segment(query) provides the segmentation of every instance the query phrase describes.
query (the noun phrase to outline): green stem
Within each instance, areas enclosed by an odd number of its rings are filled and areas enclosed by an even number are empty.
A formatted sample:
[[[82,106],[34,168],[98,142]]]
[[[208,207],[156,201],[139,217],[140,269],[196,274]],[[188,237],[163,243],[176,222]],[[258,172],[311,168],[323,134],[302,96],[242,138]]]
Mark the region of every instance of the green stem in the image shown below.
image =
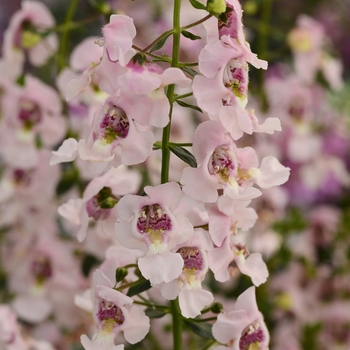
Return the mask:
[[[68,41],[70,29],[71,29],[68,24],[69,23],[71,22],[73,18],[79,2],[81,0],[72,0],[68,9],[65,19],[64,24],[64,28],[62,32],[62,35],[59,49],[58,58],[58,71],[60,71],[66,64],[67,53],[68,47]]]
[[[189,147],[192,147],[193,144],[191,143],[179,143],[169,142],[168,145],[173,146]]]
[[[270,28],[270,24],[272,9],[273,0],[263,0],[262,7],[261,21],[260,21],[258,41],[257,53],[259,58],[266,59],[267,54],[268,50],[268,44]],[[265,71],[261,68],[258,72],[258,77],[259,91],[261,102],[261,106],[263,111],[267,111],[268,107],[268,103],[265,91],[263,86],[264,84]]]
[[[183,27],[181,27],[181,31],[184,30],[185,30],[200,24],[204,22],[213,16],[210,14],[206,16],[200,20],[197,21]]]
[[[181,95],[177,95],[174,97],[174,101],[180,99],[188,97],[193,96],[193,92],[192,92],[185,94]]]
[[[171,121],[172,116],[174,95],[175,89],[175,85],[173,84],[168,86],[167,93],[167,97],[170,103],[169,122],[167,126],[163,129],[162,146],[162,157],[161,180],[161,184],[165,183],[169,181],[170,150],[168,146],[169,140],[170,139]],[[181,33],[180,26],[180,18],[181,0],[174,0],[173,25],[173,39],[171,67],[177,67],[179,62],[180,46],[180,37]]]
[[[173,350],[182,350],[182,318],[179,306],[178,299],[177,297],[175,300],[171,300],[172,319],[173,321]]]

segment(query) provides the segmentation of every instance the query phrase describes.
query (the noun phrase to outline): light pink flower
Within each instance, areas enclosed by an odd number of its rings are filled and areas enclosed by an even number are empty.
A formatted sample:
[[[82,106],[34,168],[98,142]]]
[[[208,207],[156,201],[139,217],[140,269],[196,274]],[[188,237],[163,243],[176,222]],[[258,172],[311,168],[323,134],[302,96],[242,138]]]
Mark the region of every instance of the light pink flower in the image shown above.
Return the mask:
[[[23,63],[25,56],[24,52],[27,52],[29,60],[34,66],[40,66],[44,64],[51,55],[55,52],[58,47],[58,42],[56,34],[52,33],[44,37],[34,31],[44,32],[55,25],[55,21],[49,9],[40,1],[23,1],[21,10],[17,11],[12,18],[9,26],[5,33],[3,49],[4,55],[10,58],[14,56],[15,61],[18,56]]]
[[[110,221],[109,226],[116,220],[116,213],[113,209],[119,200],[121,196],[131,193],[135,193],[140,185],[140,178],[139,173],[122,167],[118,168],[112,168],[101,176],[94,178],[87,186],[81,199],[69,199],[68,202],[62,205],[58,209],[58,213],[79,227],[77,234],[78,241],[82,242],[86,237],[89,222],[93,220],[99,224],[99,230],[101,234],[108,235],[108,221]]]
[[[268,271],[265,262],[264,262],[260,253],[252,253],[251,255],[243,243],[242,245],[237,238],[231,235],[225,238],[221,246],[220,247],[216,247],[208,253],[209,257],[209,264],[210,268],[214,273],[215,279],[221,282],[227,281],[230,277],[230,273],[234,274],[236,266],[240,271],[240,272],[251,277],[252,281],[255,286],[258,286],[267,281]]]
[[[250,287],[238,297],[233,311],[219,314],[217,320],[214,324],[212,329],[214,338],[227,346],[220,346],[213,348],[216,350],[232,349],[233,350],[245,350],[255,345],[262,350],[268,350],[269,338],[268,331],[264,322],[262,314],[258,310],[255,297],[255,287]]]
[[[120,217],[115,224],[115,237],[119,243],[130,249],[137,249],[144,252],[144,256],[138,260],[138,264],[142,274],[145,278],[149,279],[152,284],[158,284],[162,282],[169,282],[178,277],[182,272],[184,262],[180,254],[172,252],[175,247],[190,238],[193,232],[193,228],[189,221],[181,211],[177,212],[178,207],[181,199],[182,193],[178,184],[171,182],[155,187],[145,186],[146,197],[127,195],[121,199],[117,205],[118,213]]]
[[[163,296],[167,299],[174,300],[178,295],[181,313],[184,317],[191,318],[198,316],[203,308],[208,305],[211,304],[214,298],[211,292],[202,289],[201,283],[204,279],[208,270],[208,264],[207,251],[212,250],[212,244],[206,231],[199,229],[195,229],[192,237],[187,241],[177,246],[176,250],[181,256],[184,261],[184,266],[181,275],[176,279],[167,283],[164,282],[154,286],[160,290]]]
[[[142,340],[148,333],[150,326],[149,319],[139,307],[133,304],[133,299],[114,289],[112,282],[99,270],[95,270],[93,277],[93,288],[92,292],[93,306],[93,316],[97,327],[97,331],[93,336],[91,340],[85,335],[80,336],[82,344],[86,350],[100,349],[111,350],[119,350],[124,348],[123,344],[116,346],[113,339],[122,331],[127,342],[134,344]]]

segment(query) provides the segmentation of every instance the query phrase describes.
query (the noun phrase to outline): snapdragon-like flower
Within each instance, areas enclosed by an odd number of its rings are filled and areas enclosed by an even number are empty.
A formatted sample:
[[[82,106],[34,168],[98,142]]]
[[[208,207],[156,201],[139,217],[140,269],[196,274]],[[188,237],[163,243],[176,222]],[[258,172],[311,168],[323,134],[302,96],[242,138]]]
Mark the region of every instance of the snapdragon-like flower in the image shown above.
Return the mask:
[[[220,282],[226,282],[230,277],[236,273],[236,268],[240,269],[240,272],[251,277],[252,281],[255,286],[258,286],[267,281],[268,271],[265,262],[264,262],[260,253],[252,253],[251,255],[245,245],[241,244],[235,236],[232,235],[225,238],[221,246],[220,247],[216,247],[208,253],[209,257],[209,265],[214,274],[216,280]]]
[[[99,230],[107,234],[109,227],[108,222],[112,225],[116,218],[116,213],[112,211],[122,195],[136,192],[140,183],[140,177],[138,173],[120,166],[119,168],[112,168],[101,176],[93,179],[86,188],[82,199],[71,199],[66,203],[61,205],[58,209],[59,214],[78,226],[77,238],[80,243],[85,239],[90,220],[101,223]]]
[[[262,188],[267,188],[285,183],[289,176],[289,169],[282,166],[276,158],[269,156],[263,159],[258,169],[258,160],[255,152],[251,147],[237,148],[232,139],[221,124],[213,121],[209,121],[201,124],[196,130],[193,141],[193,153],[196,158],[198,166],[197,168],[185,168],[181,180],[183,187],[183,191],[187,194],[198,200],[210,203],[215,202],[218,198],[218,190],[222,189],[224,195],[233,199],[248,200],[259,196],[261,192],[252,186],[255,182]]]
[[[189,221],[181,211],[177,211],[181,199],[182,193],[178,184],[170,182],[159,186],[153,187],[148,186],[144,189],[147,195],[143,197],[131,195],[127,195],[121,199],[117,205],[118,214],[121,218],[116,221],[115,228],[115,238],[123,245],[128,248],[141,250],[145,255],[139,259],[138,264],[141,272],[144,277],[150,280],[151,284],[159,284],[163,282],[169,282],[180,276],[184,263],[180,253],[173,252],[177,245],[181,244],[191,237],[193,231],[193,227]]]
[[[184,317],[191,318],[198,316],[203,308],[211,303],[214,298],[211,292],[202,289],[201,283],[204,279],[208,270],[208,263],[207,252],[212,249],[212,244],[206,231],[200,229],[196,229],[192,237],[187,241],[179,245],[176,249],[184,261],[184,265],[181,275],[176,279],[168,283],[164,283],[154,286],[159,289],[164,297],[171,300],[176,298],[178,295],[181,312]]]
[[[134,105],[120,96],[115,95],[109,97],[97,112],[94,117],[91,133],[88,140],[83,139],[78,142],[73,139],[66,140],[56,152],[53,152],[52,165],[60,162],[74,160],[78,155],[83,160],[96,165],[96,171],[101,172],[111,161],[114,166],[122,164],[128,165],[141,163],[147,158],[152,151],[153,143],[153,133],[148,131],[140,131],[138,126],[134,120],[135,115],[139,113],[138,105]]]
[[[32,1],[22,1],[22,8],[13,15],[8,28],[5,33],[3,48],[4,55],[18,63],[18,57],[20,61],[23,64],[25,56],[24,52],[28,53],[28,58],[32,65],[39,66],[43,65],[52,54],[56,51],[58,44],[57,35],[53,33],[43,36],[40,32],[44,32],[55,25],[55,20],[47,7],[42,2],[30,0]]]
[[[134,344],[142,340],[148,332],[150,327],[149,319],[138,306],[133,305],[133,299],[114,289],[112,283],[100,270],[96,270],[93,276],[94,284],[92,292],[93,304],[93,313],[95,322],[97,327],[97,331],[93,336],[91,340],[85,335],[81,335],[81,342],[86,350],[102,349],[109,350],[120,350],[124,348],[123,344],[116,346],[113,339],[122,331],[127,342]]]
[[[238,297],[233,311],[219,314],[217,320],[213,326],[213,335],[215,339],[228,346],[220,346],[213,348],[216,350],[225,350],[229,349],[236,350],[251,350],[255,349],[260,350],[268,350],[269,339],[269,335],[261,313],[258,310],[255,297],[255,287],[250,287]]]
[[[90,84],[93,73],[98,77],[101,89],[111,94],[115,92],[118,87],[114,85],[119,74],[125,71],[124,67],[135,53],[135,51],[132,47],[132,42],[137,33],[132,18],[124,15],[112,15],[110,18],[110,23],[106,25],[102,28],[103,35],[103,39],[95,40],[96,44],[104,47],[103,54],[99,61],[94,60],[88,68],[84,70],[83,74],[78,79],[73,79],[67,84],[66,91],[66,96],[68,100],[74,97]]]

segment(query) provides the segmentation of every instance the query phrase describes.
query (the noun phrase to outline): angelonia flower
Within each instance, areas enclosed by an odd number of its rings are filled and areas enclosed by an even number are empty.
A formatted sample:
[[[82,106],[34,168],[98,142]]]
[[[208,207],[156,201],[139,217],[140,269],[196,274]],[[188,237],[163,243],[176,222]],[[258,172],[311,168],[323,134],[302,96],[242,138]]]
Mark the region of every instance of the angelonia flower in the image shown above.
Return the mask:
[[[153,3],[154,9],[133,10],[134,4],[90,2],[99,15],[76,22],[72,20],[57,26],[49,10],[41,2],[26,0],[12,18],[5,34],[0,69],[0,205],[1,259],[0,282],[6,284],[4,295],[11,306],[0,305],[0,349],[19,350],[42,350],[83,348],[87,350],[120,350],[141,342],[140,347],[155,348],[155,334],[171,329],[177,342],[182,337],[175,332],[193,330],[215,339],[212,349],[267,350],[270,337],[255,299],[255,288],[266,282],[269,274],[263,252],[255,251],[250,232],[258,221],[260,212],[254,204],[258,197],[263,201],[264,191],[284,184],[289,178],[291,168],[282,165],[284,158],[259,146],[260,138],[268,139],[282,130],[277,108],[271,99],[271,113],[261,122],[263,114],[249,95],[249,69],[267,69],[267,62],[257,57],[246,40],[242,22],[243,11],[238,0],[208,1],[207,5],[191,1],[187,18],[198,18],[198,7],[209,15],[180,27],[175,22],[172,30],[161,32],[170,26],[166,17],[155,15],[162,6]],[[321,153],[321,143],[313,129],[292,127],[307,122],[313,104],[303,89],[296,89],[280,111],[292,115],[287,150],[298,156],[298,140],[308,141]],[[104,21],[101,32],[82,40],[67,57],[64,46],[58,50],[56,31],[66,38],[71,31],[94,20]],[[230,289],[242,277],[254,285],[241,293],[233,306],[219,295],[220,282]],[[180,50],[180,33],[189,40],[197,40],[198,63],[188,62],[185,50]],[[149,34],[149,21],[144,22],[143,15],[152,16],[161,35],[150,44],[143,41]],[[34,70],[48,62],[55,53],[55,68],[44,74],[45,82],[33,75]],[[335,156],[327,158],[345,184],[347,175]],[[156,318],[162,319],[163,327],[153,331],[157,324]],[[306,182],[311,178],[307,166],[304,170]],[[166,324],[170,314],[177,324]],[[203,329],[197,325],[205,321]]]

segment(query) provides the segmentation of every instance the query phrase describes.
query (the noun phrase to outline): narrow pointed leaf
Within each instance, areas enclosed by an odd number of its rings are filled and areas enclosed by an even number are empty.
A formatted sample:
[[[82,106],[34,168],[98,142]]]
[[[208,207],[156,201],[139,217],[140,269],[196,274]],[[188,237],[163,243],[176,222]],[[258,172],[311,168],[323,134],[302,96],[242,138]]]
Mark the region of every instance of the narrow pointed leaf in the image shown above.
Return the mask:
[[[196,0],[190,0],[190,2],[194,8],[199,9],[206,10],[206,6],[198,1]]]
[[[195,168],[197,167],[197,163],[195,158],[192,153],[180,146],[169,145],[170,150],[178,157],[186,163]]]
[[[131,297],[135,295],[139,294],[151,288],[151,285],[149,281],[143,278],[142,277],[139,281],[139,283],[131,287],[130,288],[127,294],[127,296]]]
[[[162,311],[157,310],[153,308],[148,308],[145,310],[145,314],[150,318],[159,318],[163,317],[166,313]]]
[[[194,76],[199,75],[199,73],[193,69],[189,67],[181,67],[182,70],[194,77]]]
[[[202,113],[202,110],[197,106],[186,103],[180,100],[176,100],[176,101],[180,106],[188,108],[191,108],[198,111]]]
[[[210,339],[214,339],[213,335],[212,334],[212,325],[208,323],[200,322],[193,322],[187,319],[185,319],[184,322],[189,329],[196,334],[204,338]]]
[[[166,35],[160,40],[151,48],[149,52],[152,53],[154,51],[158,50],[163,47],[165,43],[168,38],[172,33],[167,33],[167,35]]]
[[[201,37],[194,34],[185,30],[184,29],[181,33],[183,36],[191,40],[197,40],[201,39]]]

